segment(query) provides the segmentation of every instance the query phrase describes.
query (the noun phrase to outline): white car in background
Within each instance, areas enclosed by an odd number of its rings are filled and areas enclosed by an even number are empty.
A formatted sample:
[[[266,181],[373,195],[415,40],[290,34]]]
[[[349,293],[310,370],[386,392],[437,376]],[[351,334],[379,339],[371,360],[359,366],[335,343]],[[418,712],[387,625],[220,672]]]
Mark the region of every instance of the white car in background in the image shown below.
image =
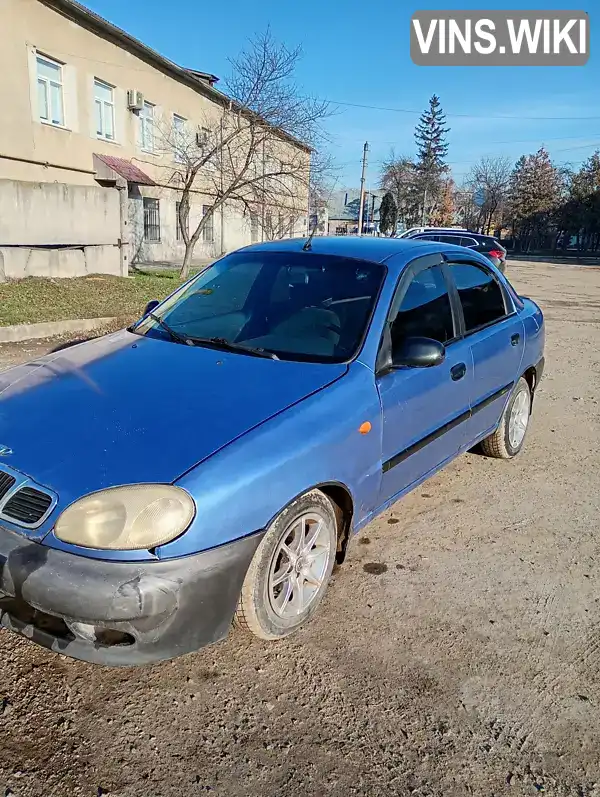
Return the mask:
[[[422,227],[413,227],[397,235],[398,238],[410,238],[415,235],[423,233],[432,232],[438,233],[439,232],[468,232],[467,228],[453,227],[439,227],[426,226]]]

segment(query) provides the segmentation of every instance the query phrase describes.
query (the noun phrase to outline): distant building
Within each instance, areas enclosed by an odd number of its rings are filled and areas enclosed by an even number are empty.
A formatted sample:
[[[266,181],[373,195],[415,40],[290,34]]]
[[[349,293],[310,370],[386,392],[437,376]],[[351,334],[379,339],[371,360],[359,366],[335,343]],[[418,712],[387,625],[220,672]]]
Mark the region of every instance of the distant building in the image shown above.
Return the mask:
[[[328,234],[335,235],[356,234],[358,230],[358,221],[360,198],[360,189],[345,188],[334,193],[328,203]],[[379,209],[382,197],[387,192],[377,189],[365,191],[365,201],[363,215],[363,233],[373,233],[378,230],[379,218]]]

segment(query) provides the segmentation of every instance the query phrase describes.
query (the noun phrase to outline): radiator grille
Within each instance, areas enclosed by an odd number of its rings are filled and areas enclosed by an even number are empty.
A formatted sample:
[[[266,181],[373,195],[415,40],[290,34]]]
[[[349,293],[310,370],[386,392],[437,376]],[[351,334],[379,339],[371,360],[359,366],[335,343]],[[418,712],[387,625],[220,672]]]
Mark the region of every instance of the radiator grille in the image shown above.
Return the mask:
[[[0,501],[6,495],[13,486],[17,480],[13,476],[7,473],[0,471]]]
[[[52,497],[49,495],[31,487],[23,487],[14,494],[7,502],[3,508],[2,513],[7,517],[21,523],[29,525],[34,524],[41,520],[48,510],[52,502]]]

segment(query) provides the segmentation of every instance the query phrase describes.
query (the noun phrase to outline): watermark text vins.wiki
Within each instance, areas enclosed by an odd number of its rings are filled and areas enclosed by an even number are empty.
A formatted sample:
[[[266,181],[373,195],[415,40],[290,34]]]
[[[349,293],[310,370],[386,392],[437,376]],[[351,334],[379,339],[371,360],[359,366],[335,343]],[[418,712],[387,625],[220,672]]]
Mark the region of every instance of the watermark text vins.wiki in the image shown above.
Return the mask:
[[[412,61],[420,65],[584,65],[589,57],[589,17],[585,11],[430,11],[415,12],[411,20],[410,44]]]

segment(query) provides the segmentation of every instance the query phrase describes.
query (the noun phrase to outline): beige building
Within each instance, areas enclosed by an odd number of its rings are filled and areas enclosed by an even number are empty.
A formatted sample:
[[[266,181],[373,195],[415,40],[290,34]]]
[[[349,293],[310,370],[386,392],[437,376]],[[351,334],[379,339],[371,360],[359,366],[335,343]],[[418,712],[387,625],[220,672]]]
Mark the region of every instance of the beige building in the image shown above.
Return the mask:
[[[96,271],[126,273],[130,262],[181,263],[184,245],[177,217],[177,203],[181,197],[173,178],[178,155],[162,146],[159,131],[167,125],[171,131],[202,136],[205,125],[225,113],[230,100],[214,86],[218,79],[213,75],[181,68],[73,0],[0,0],[0,25],[4,34],[0,55],[0,106],[5,110],[0,128],[0,278],[34,273],[63,275]],[[231,203],[215,214],[196,247],[195,258],[201,260],[272,235],[275,226],[280,234],[303,234],[307,226],[307,194],[298,197],[293,213],[288,207],[249,210],[247,205]],[[281,146],[284,157],[310,159],[310,150],[300,142],[281,133]],[[193,193],[189,222],[192,228],[213,201],[208,188],[205,194]]]

